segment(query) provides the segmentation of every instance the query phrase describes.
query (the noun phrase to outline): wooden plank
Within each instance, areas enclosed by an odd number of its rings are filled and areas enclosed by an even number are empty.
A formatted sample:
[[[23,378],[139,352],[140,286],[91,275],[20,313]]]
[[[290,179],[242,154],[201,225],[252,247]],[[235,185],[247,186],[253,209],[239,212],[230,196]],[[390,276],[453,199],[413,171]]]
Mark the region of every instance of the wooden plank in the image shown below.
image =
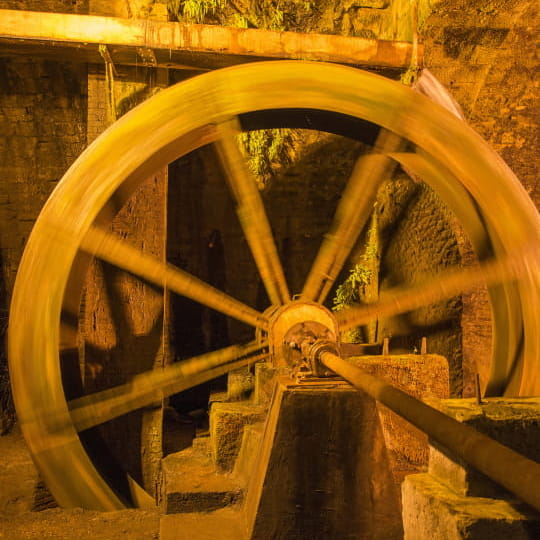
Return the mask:
[[[190,24],[143,19],[128,19],[82,15],[36,12],[17,10],[0,10],[0,55],[21,54],[21,48],[30,47],[35,54],[36,45],[47,54],[53,53],[59,56],[69,50],[69,56],[84,61],[99,61],[98,46],[103,43],[109,47],[114,63],[136,64],[139,56],[139,65],[147,64],[136,52],[142,49],[153,50],[155,58],[149,63],[156,67],[213,69],[227,65],[263,59],[295,59],[325,61],[365,67],[403,69],[409,67],[413,53],[413,46],[409,43],[330,35],[235,28],[212,25]],[[418,62],[421,63],[421,46],[418,51]]]

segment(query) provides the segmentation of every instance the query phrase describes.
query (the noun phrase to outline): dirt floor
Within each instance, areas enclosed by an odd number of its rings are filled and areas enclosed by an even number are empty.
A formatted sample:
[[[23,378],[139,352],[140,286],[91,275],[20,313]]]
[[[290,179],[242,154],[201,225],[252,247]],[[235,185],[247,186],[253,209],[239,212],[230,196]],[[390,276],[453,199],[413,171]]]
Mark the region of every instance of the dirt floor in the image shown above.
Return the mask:
[[[31,460],[20,431],[15,427],[10,434],[0,437],[0,540],[43,540],[47,539],[64,540],[109,540],[113,539],[132,540],[159,540],[159,515],[158,511],[126,510],[106,513],[94,512],[77,508],[68,510],[58,508],[41,482]]]

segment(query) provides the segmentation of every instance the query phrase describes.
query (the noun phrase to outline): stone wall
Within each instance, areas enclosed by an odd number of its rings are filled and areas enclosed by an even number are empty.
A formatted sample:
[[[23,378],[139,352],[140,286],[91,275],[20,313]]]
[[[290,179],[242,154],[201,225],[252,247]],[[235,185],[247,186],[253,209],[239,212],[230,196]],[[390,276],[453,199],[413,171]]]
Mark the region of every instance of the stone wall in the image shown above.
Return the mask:
[[[539,30],[539,4],[534,0],[509,1],[471,0],[440,0],[435,6],[421,31],[425,47],[425,64],[449,90],[461,106],[467,120],[500,154],[521,181],[535,203],[540,207],[540,183],[537,179],[537,164],[539,149],[538,108],[538,73],[540,64],[533,45]],[[485,288],[480,287],[463,296],[463,343],[464,369],[472,373],[478,371],[484,385],[489,370],[491,343],[490,309]],[[465,390],[467,395],[472,395],[470,384]]]
[[[0,58],[0,254],[4,293],[0,300],[0,311],[6,316],[17,269],[26,241],[39,212],[59,179],[84,148],[86,141],[86,66],[29,59],[12,59]],[[5,354],[3,348],[0,363],[0,395],[2,399],[0,409],[10,417],[12,413],[9,397]]]
[[[430,280],[447,268],[460,263],[460,255],[456,238],[452,231],[452,217],[443,203],[433,191],[423,184],[418,185],[411,180],[402,179],[401,182],[393,182],[384,195],[379,195],[385,248],[381,262],[381,288],[386,289],[397,286],[417,286]],[[439,354],[448,359],[451,395],[460,396],[463,384],[461,336],[460,320],[461,316],[461,303],[458,297],[433,305],[427,306],[409,313],[379,321],[379,332],[382,337],[390,337],[390,352],[419,352],[422,337],[426,337],[429,354]],[[401,202],[392,206],[388,202],[397,200]]]
[[[501,155],[521,181],[535,203],[540,205],[540,184],[535,176],[538,151],[538,91],[534,82],[537,77],[539,63],[534,48],[530,46],[538,32],[538,5],[533,1],[505,2],[446,0],[417,1],[417,11],[420,41],[424,43],[425,65],[449,90],[461,107],[467,120]],[[432,337],[427,327],[429,350],[449,358],[453,395],[473,396],[475,375],[479,373],[483,387],[488,376],[491,354],[491,311],[485,287],[478,287],[449,302],[427,310],[387,322],[386,332],[390,334],[406,334],[417,341],[423,325],[435,329],[444,320],[447,327]],[[450,262],[468,264],[474,262],[474,256],[454,226],[442,203],[425,189],[413,197],[407,207],[400,209],[400,222],[390,229],[391,239],[383,261],[383,287],[402,279],[413,284],[429,268],[429,273],[441,270]],[[412,1],[407,9],[400,0],[393,0],[392,9],[397,18],[393,25],[402,39],[412,39],[407,29]],[[392,192],[392,198],[400,200],[400,188]],[[453,227],[456,233],[454,241],[447,237]],[[447,227],[439,228],[446,221]],[[437,230],[437,237],[430,233]]]

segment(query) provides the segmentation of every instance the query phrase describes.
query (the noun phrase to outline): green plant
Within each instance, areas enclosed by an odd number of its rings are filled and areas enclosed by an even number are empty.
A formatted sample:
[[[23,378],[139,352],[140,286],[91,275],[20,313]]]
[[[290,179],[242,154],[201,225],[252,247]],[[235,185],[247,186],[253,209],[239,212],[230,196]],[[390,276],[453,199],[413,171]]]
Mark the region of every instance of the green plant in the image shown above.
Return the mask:
[[[178,18],[190,22],[199,23],[203,22],[207,15],[213,15],[220,9],[224,8],[228,0],[169,0],[168,7],[169,11],[173,13]]]
[[[248,19],[243,16],[239,13],[235,13],[234,12],[233,17],[231,24],[235,27],[242,28],[248,28],[248,23],[249,23]]]
[[[350,271],[349,275],[342,284],[337,287],[334,299],[333,300],[333,311],[339,311],[359,302],[360,300],[360,288],[364,288],[370,284],[373,275],[373,271],[361,262],[355,265]]]
[[[284,13],[278,6],[272,12],[270,18],[269,25],[269,29],[274,30],[284,30]]]
[[[380,252],[377,202],[375,202],[372,213],[362,254],[358,262],[350,270],[349,275],[342,284],[337,287],[333,302],[333,311],[339,311],[355,305],[373,301],[374,295],[378,295],[378,276],[380,257]],[[359,343],[363,341],[364,337],[360,327],[345,331],[341,337],[344,342]],[[366,338],[373,338],[368,325]]]
[[[289,162],[289,153],[293,143],[292,131],[287,129],[266,129],[243,132],[238,136],[241,147],[246,158],[248,166],[253,175],[257,178],[258,185],[262,190],[267,184],[269,179],[273,173],[273,165],[278,163],[281,165]]]

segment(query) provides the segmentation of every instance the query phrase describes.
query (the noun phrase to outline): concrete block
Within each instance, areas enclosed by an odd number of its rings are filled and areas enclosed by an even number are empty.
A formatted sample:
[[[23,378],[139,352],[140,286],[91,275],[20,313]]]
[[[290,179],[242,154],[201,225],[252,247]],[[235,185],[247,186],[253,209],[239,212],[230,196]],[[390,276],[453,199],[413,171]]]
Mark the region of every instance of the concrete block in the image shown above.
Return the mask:
[[[461,496],[429,474],[408,475],[402,485],[402,496],[404,540],[532,540],[540,537],[540,515],[531,513],[526,505],[511,504],[507,501],[487,498]]]
[[[239,402],[214,402],[210,410],[210,429],[211,449],[214,462],[218,471],[223,472],[232,472],[234,464],[240,450],[244,427],[249,424],[263,421],[265,417],[265,410],[263,407],[254,405],[247,401]]]
[[[226,507],[241,502],[243,495],[243,491],[239,483],[229,476],[217,474],[216,470],[208,451],[201,451],[202,442],[195,448],[190,448],[165,457],[162,461],[163,480],[161,501],[163,513],[168,514],[200,512],[207,512]]]
[[[407,355],[371,356],[352,357],[347,360],[361,368],[370,374],[378,377],[419,399],[435,400],[449,397],[449,384],[448,363],[442,356],[429,354],[423,355],[405,354]],[[427,436],[412,426],[406,421],[382,405],[377,404],[382,424],[385,439],[396,481],[401,481],[405,473],[418,472],[422,467],[427,467],[429,451]]]
[[[291,540],[319,540],[338,539],[361,540],[397,540],[402,538],[398,493],[391,474],[375,402],[343,381],[319,379],[298,384],[286,377],[278,377],[276,390],[265,426],[262,442],[257,453],[257,461],[250,475],[245,502],[246,522],[252,540],[284,539]]]
[[[227,397],[228,401],[239,401],[247,399],[250,397],[254,389],[254,377],[248,366],[240,369],[229,372],[227,379]]]
[[[272,363],[268,362],[259,362],[255,364],[255,388],[253,398],[254,403],[258,405],[268,406],[271,400],[275,384],[275,380],[276,370]]]
[[[261,447],[262,440],[264,429],[264,423],[260,422],[255,424],[247,425],[244,428],[240,451],[234,467],[233,476],[244,483],[247,482],[252,471]]]
[[[489,398],[478,404],[475,399],[455,399],[443,400],[435,404],[444,413],[472,427],[533,460],[540,463],[540,398]],[[454,490],[458,494],[476,497],[513,498],[506,490],[450,453],[445,449],[433,443],[430,447],[429,472]]]
[[[210,440],[209,436],[198,436],[193,439],[192,444],[192,449],[194,453],[197,453],[208,458],[211,458],[211,447]]]

